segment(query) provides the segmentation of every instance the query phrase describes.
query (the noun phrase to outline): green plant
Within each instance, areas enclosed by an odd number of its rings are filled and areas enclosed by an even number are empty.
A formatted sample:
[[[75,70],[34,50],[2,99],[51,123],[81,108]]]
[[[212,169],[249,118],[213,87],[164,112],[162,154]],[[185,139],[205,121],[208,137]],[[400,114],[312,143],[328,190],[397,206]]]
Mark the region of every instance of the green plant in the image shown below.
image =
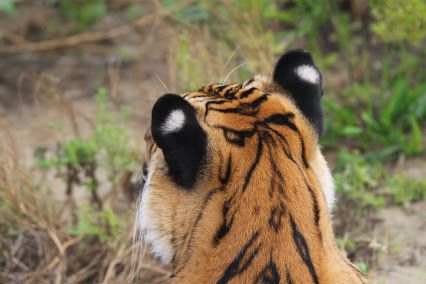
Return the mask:
[[[179,24],[184,25],[200,23],[205,21],[211,19],[211,15],[208,10],[207,5],[206,5],[208,1],[201,1],[193,3],[189,2],[190,3],[182,3],[182,1],[176,0],[161,0],[162,8],[165,12],[172,12],[173,20]]]
[[[117,236],[122,228],[119,221],[119,218],[115,212],[110,209],[104,209],[98,214],[96,213],[94,208],[90,205],[86,205],[79,208],[79,212],[77,224],[73,226],[69,229],[69,233],[73,236],[78,236],[82,237],[89,236],[96,237],[102,242],[106,241]]]
[[[354,204],[357,212],[361,214],[366,208],[379,209],[383,207],[385,203],[385,199],[378,191],[379,183],[385,176],[383,168],[380,163],[370,163],[360,156],[341,151],[338,155],[339,165],[335,173],[336,191],[338,198],[343,199]]]
[[[347,12],[340,8],[338,1],[318,0],[302,0],[300,1],[278,1],[284,8],[274,16],[290,28],[288,30],[288,35],[291,39],[291,45],[293,45],[302,38],[307,39],[307,48],[319,58],[318,62],[321,67],[325,67],[331,61],[335,59],[334,52],[329,52],[328,56],[321,51],[321,46],[325,43],[336,47],[333,49],[343,50],[348,57],[355,56],[357,48],[360,46],[360,39],[354,32],[359,29],[359,22],[353,20]]]
[[[365,275],[368,275],[370,270],[370,269],[367,263],[363,262],[360,262],[358,263],[357,264],[358,269]]]
[[[404,1],[394,0],[380,1],[376,0],[374,1],[370,1],[371,10],[375,20],[372,26],[372,31],[385,41],[400,44],[407,42],[420,45],[426,37],[426,10],[426,2],[422,0],[408,0]]]
[[[15,14],[16,11],[15,0],[1,0],[0,3],[0,15],[3,14],[9,15],[10,16],[14,14]]]
[[[336,244],[339,249],[346,251],[353,251],[356,249],[357,243],[356,245],[356,240],[346,234],[341,238],[336,238]]]
[[[141,4],[139,4],[133,3],[126,8],[125,13],[126,19],[130,21],[133,21],[137,19],[142,16],[144,10],[144,6]]]
[[[369,158],[380,158],[391,157],[401,153],[410,156],[425,152],[422,129],[426,120],[426,84],[408,77],[402,70],[413,73],[413,77],[421,78],[425,75],[415,73],[418,67],[415,63],[409,69],[405,66],[391,72],[387,71],[392,68],[385,60],[383,64],[380,86],[373,85],[368,78],[360,83],[354,83],[345,88],[342,93],[342,99],[338,102],[326,97],[323,104],[327,113],[325,123],[326,127],[325,136],[323,141],[326,146],[333,146],[341,142],[343,138],[351,139],[351,144],[368,153]]]
[[[178,81],[182,89],[198,88],[207,82],[220,82],[226,78],[228,82],[233,80],[238,81],[246,79],[258,72],[266,72],[272,67],[270,61],[274,54],[283,50],[283,33],[275,33],[270,27],[271,23],[276,19],[277,7],[275,2],[266,1],[215,1],[208,0],[189,5],[183,5],[178,1],[165,1],[165,11],[173,11],[173,19],[177,24],[176,28],[179,34],[175,51],[175,64],[177,71]],[[199,39],[193,42],[194,37]]]
[[[426,179],[418,180],[408,177],[401,173],[391,177],[388,183],[388,191],[391,196],[392,200],[398,204],[408,207],[410,203],[417,201],[426,199]]]
[[[2,257],[0,261],[0,282],[5,283],[21,282],[22,279],[61,279],[73,279],[77,282],[93,282],[95,278],[107,284],[113,277],[119,283],[127,283],[131,268],[128,258],[128,252],[132,250],[130,235],[132,224],[133,207],[130,202],[121,203],[120,207],[114,206],[113,199],[102,196],[104,206],[102,210],[87,202],[86,196],[80,196],[77,202],[72,202],[68,199],[63,199],[61,194],[56,191],[53,195],[50,189],[51,180],[43,180],[39,182],[34,169],[28,172],[19,167],[17,162],[17,156],[10,155],[10,149],[16,145],[16,141],[12,140],[0,145],[0,250]],[[107,273],[109,267],[114,271],[113,275]],[[39,268],[44,268],[42,276],[39,272]],[[22,278],[22,272],[27,274]],[[14,245],[18,240],[19,246]]]
[[[85,139],[81,138],[73,139],[67,142],[59,142],[55,156],[51,158],[46,157],[46,151],[37,151],[37,167],[44,169],[56,169],[65,182],[67,189],[67,194],[71,195],[75,186],[83,184],[88,191],[92,194],[92,202],[99,208],[103,207],[98,192],[99,183],[98,174],[98,169],[100,168],[106,173],[108,181],[112,188],[116,187],[126,172],[133,172],[138,165],[140,154],[133,150],[128,144],[129,138],[124,128],[120,125],[120,121],[126,121],[130,111],[128,107],[123,107],[119,113],[109,111],[106,104],[107,92],[105,88],[99,88],[96,98],[98,103],[98,114],[94,129],[90,136]]]
[[[87,27],[93,24],[97,21],[106,16],[107,12],[106,0],[89,0],[83,1],[63,0],[59,0],[60,9],[64,16],[69,19],[76,23],[82,27]]]

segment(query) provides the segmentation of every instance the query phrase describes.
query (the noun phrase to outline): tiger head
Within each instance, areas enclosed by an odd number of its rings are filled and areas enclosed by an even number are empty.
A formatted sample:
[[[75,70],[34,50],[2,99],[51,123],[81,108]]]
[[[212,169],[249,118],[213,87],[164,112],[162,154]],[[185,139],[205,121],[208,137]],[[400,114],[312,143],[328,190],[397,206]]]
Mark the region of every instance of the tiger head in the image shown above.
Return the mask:
[[[209,84],[198,90],[180,94],[167,94],[159,98],[153,107],[151,125],[145,136],[146,143],[145,164],[146,177],[138,210],[136,226],[148,244],[152,253],[164,263],[170,265],[177,283],[201,283],[210,282],[225,283],[231,280],[243,283],[248,279],[258,279],[268,269],[270,276],[298,280],[323,280],[327,256],[334,244],[330,221],[330,209],[333,204],[333,181],[329,170],[320,150],[318,141],[323,129],[323,116],[320,104],[322,94],[322,78],[309,53],[300,50],[286,52],[279,60],[270,79],[257,77],[240,84]],[[290,274],[294,271],[300,271],[299,276]]]

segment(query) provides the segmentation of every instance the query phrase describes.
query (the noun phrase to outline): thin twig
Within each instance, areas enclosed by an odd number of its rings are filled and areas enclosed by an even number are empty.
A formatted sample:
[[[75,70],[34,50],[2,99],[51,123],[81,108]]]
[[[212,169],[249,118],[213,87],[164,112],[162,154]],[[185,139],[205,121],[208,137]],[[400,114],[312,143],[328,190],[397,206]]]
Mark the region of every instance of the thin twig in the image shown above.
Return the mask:
[[[86,32],[66,37],[59,38],[38,42],[26,42],[8,46],[0,46],[0,53],[9,53],[32,52],[42,52],[56,49],[69,47],[86,43],[94,42],[119,37],[129,33],[135,28],[139,28],[152,22],[157,17],[161,15],[157,13],[147,15],[129,24],[124,25],[104,31]]]

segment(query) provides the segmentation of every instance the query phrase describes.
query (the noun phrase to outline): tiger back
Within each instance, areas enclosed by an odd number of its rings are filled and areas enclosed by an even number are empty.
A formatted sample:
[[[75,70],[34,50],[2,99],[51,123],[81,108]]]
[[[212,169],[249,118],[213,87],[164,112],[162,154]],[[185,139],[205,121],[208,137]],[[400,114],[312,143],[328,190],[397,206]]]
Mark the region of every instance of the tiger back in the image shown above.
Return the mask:
[[[336,249],[331,222],[331,210],[334,199],[334,188],[331,174],[321,153],[318,141],[322,131],[322,113],[320,102],[322,95],[322,78],[309,53],[301,50],[294,50],[286,53],[279,59],[271,79],[257,77],[240,84],[211,84],[181,95],[167,94],[159,98],[153,107],[151,126],[145,137],[147,146],[145,167],[147,175],[137,214],[136,229],[141,234],[155,256],[172,267],[171,283],[366,283],[365,277]]]

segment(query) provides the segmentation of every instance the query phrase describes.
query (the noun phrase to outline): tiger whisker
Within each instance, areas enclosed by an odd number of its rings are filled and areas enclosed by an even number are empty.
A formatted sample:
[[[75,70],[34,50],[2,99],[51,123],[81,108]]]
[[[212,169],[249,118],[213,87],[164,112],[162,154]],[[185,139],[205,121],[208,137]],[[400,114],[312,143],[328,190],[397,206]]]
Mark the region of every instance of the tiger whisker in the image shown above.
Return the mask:
[[[227,75],[221,82],[221,84],[225,83],[230,76],[234,72],[245,65],[246,65],[246,62],[245,62],[241,64],[240,64],[231,70]]]
[[[237,47],[230,56],[226,62],[224,66],[225,69],[229,63],[236,53],[240,48],[241,47]]]
[[[147,243],[145,242],[144,237],[142,230],[140,226],[141,222],[142,214],[141,208],[138,208],[136,213],[135,220],[133,228],[132,245],[131,269],[130,280],[132,281],[137,277],[139,272],[140,272],[145,255],[147,247]],[[141,194],[138,200],[138,204],[142,203],[141,202],[142,196]]]
[[[157,73],[154,73],[154,74],[161,83],[165,88],[169,93],[170,91],[169,89],[166,85],[161,79]]]

